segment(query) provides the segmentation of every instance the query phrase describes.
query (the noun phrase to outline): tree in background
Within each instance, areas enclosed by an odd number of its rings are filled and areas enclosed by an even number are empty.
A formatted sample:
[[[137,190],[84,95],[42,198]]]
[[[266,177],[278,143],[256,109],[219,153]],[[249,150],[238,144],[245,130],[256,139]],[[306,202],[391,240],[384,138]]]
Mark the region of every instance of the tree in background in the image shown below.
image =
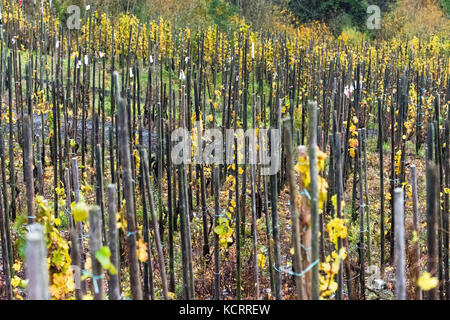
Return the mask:
[[[61,20],[64,21],[69,15],[68,10],[67,12],[68,7],[74,5],[80,7],[81,9],[80,13],[81,17],[85,17],[86,10],[86,6],[90,5],[91,11],[101,7],[101,11],[113,15],[117,15],[122,12],[130,11],[131,12],[135,12],[137,7],[146,0],[94,0],[96,1],[88,0],[52,0],[52,8]]]
[[[382,11],[386,10],[393,0],[323,0],[289,0],[289,6],[294,14],[298,19],[302,23],[314,20],[326,21],[337,35],[344,29],[356,26],[360,28],[365,26],[365,24],[367,17],[367,9],[369,5],[378,5]]]
[[[414,37],[414,36],[423,39],[436,35],[442,38],[448,38],[450,31],[450,21],[444,13],[443,8],[449,8],[450,4],[448,0],[439,2],[438,0],[398,0],[392,11],[387,14],[383,19],[381,33],[384,38],[390,38],[394,36],[407,39]]]
[[[447,14],[447,18],[450,18],[450,0],[441,0],[440,2],[442,7],[446,13]]]
[[[293,22],[294,18],[289,9],[289,4],[290,0],[227,0],[231,5],[236,8],[241,17],[245,17],[246,21],[250,22],[254,28],[259,29],[273,30],[274,28],[278,27],[282,24],[289,24]]]

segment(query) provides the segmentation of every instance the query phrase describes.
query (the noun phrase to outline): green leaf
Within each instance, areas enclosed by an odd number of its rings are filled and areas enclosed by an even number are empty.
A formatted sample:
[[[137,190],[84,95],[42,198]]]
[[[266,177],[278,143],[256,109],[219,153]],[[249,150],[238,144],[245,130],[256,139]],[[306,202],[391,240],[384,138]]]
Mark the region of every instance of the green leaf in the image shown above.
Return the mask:
[[[221,217],[218,219],[218,223],[219,225],[224,224],[228,221],[228,219],[223,217]]]
[[[223,225],[220,225],[216,226],[214,230],[216,234],[220,235],[224,233],[224,229]]]
[[[105,246],[104,246],[98,250],[95,254],[95,258],[97,259],[104,269],[109,271],[111,275],[112,274],[116,274],[116,269],[110,260],[111,253],[109,247]]]

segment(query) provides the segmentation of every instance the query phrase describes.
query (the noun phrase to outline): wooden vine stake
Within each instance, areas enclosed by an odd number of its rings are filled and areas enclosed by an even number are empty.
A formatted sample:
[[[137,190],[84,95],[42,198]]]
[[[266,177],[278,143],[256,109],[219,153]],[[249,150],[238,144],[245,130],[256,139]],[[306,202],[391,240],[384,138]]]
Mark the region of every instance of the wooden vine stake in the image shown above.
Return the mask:
[[[158,221],[156,214],[155,203],[153,194],[154,192],[150,179],[148,167],[148,159],[147,155],[146,150],[142,150],[142,155],[144,171],[144,180],[145,180],[148,192],[150,209],[155,237],[155,241],[156,245],[160,270],[161,281],[163,292],[164,299],[169,300],[167,279],[165,263],[164,256],[161,239],[159,226]]]
[[[50,298],[48,289],[49,281],[47,263],[47,251],[44,239],[44,228],[39,224],[34,224],[29,227],[29,232],[27,235],[26,258],[26,275],[28,280],[27,293],[27,298],[30,300],[47,300]]]
[[[94,290],[94,300],[104,300],[103,269],[103,268],[96,256],[98,251],[101,249],[102,241],[102,233],[101,210],[99,206],[94,206],[89,209],[89,244],[91,256],[92,266],[92,279]]]
[[[413,215],[413,225],[417,240],[412,244],[412,252],[413,258],[411,267],[412,281],[414,284],[414,297],[417,301],[422,299],[422,292],[421,288],[417,284],[417,279],[419,278],[420,270],[420,246],[418,240],[420,236],[419,223],[418,194],[417,183],[416,168],[415,164],[410,166],[411,174],[412,195]]]
[[[359,188],[360,206],[359,205],[360,217],[360,235],[359,248],[360,270],[360,275],[361,297],[364,301],[365,298],[365,287],[366,289],[365,280],[365,238],[364,236],[367,231],[365,228],[364,217],[366,204],[364,199],[363,188],[363,168],[362,135],[362,129],[358,129],[358,150],[357,169],[359,178],[359,182],[358,184]]]
[[[111,262],[116,269],[119,270],[119,263],[118,240],[118,235],[116,218],[117,212],[116,189],[115,183],[108,185],[108,203],[109,225],[109,246],[111,254]],[[115,274],[109,274],[109,280],[108,284],[109,294],[109,300],[120,300],[120,289],[119,274],[117,273]]]
[[[312,257],[311,262],[313,263],[319,259],[319,213],[318,190],[318,177],[317,154],[317,102],[309,102],[308,106],[309,116],[309,151],[310,173],[310,178],[311,180],[310,185],[311,207],[311,232],[312,236],[311,245]],[[320,293],[319,282],[319,273],[318,262],[312,268],[312,300],[319,300]]]
[[[85,258],[83,238],[83,222],[77,222],[75,228],[75,232],[72,239],[72,260],[74,265],[78,266],[79,270],[84,270]],[[72,160],[72,174],[74,194],[75,203],[80,202],[80,186],[78,170],[78,164],[77,159],[75,156]],[[87,286],[85,280],[81,280],[81,292],[79,298],[81,300],[81,294],[87,294]],[[76,269],[75,272],[79,272]],[[75,245],[75,241],[77,242]]]
[[[24,161],[23,163],[24,177],[26,188],[26,193],[28,213],[28,223],[33,224],[36,219],[35,213],[34,194],[33,164],[33,153],[32,140],[31,123],[29,115],[25,115],[24,118]]]
[[[406,278],[405,271],[406,273],[405,256],[405,238],[404,215],[404,192],[402,188],[396,188],[394,191],[394,202],[396,218],[395,231],[395,258],[396,274],[395,295],[397,300],[406,300]]]
[[[220,249],[219,244],[219,235],[214,231],[214,299],[219,301],[220,297],[220,268],[219,253]],[[219,199],[220,171],[220,167],[216,166],[214,169],[214,210],[215,214],[214,221],[214,227],[218,227],[218,219],[220,214]]]
[[[380,267],[382,277],[384,273],[385,249],[384,248],[385,243],[384,210],[385,207],[384,202],[384,171],[383,166],[384,168],[383,151],[383,105],[380,98],[378,100],[378,138],[379,158],[380,172],[379,170],[380,178]]]
[[[294,251],[294,270],[296,273],[300,273],[302,269],[300,234],[300,215],[297,207],[298,205],[298,193],[293,166],[292,137],[290,125],[285,125],[284,128],[284,138],[287,162],[287,172],[290,191],[290,211],[292,227],[292,239]],[[303,300],[303,293],[302,278],[294,274],[295,278],[297,297],[299,300]]]
[[[12,300],[11,274],[10,261],[10,253],[8,241],[7,230],[5,222],[5,218],[7,217],[7,213],[4,209],[4,202],[6,202],[2,193],[0,191],[0,231],[1,241],[2,259],[4,274],[4,286],[7,300]]]
[[[127,230],[128,234],[126,235],[128,247],[128,260],[130,272],[130,277],[132,298],[135,300],[142,300],[142,291],[140,281],[140,270],[137,257],[136,244],[136,226],[133,195],[132,187],[133,185],[131,173],[131,159],[129,145],[129,136],[127,102],[121,97],[120,92],[119,75],[116,70],[114,73],[114,82],[116,91],[116,101],[118,105],[118,133],[119,139],[118,143],[120,151],[120,162],[122,165],[122,174],[124,194],[126,204]]]
[[[428,161],[426,179],[427,197],[427,239],[428,253],[427,270],[433,277],[437,275],[438,253],[438,235],[437,237],[438,222],[439,189],[438,178],[438,169],[436,165]],[[434,288],[424,293],[426,300],[435,300],[437,297],[437,289]]]

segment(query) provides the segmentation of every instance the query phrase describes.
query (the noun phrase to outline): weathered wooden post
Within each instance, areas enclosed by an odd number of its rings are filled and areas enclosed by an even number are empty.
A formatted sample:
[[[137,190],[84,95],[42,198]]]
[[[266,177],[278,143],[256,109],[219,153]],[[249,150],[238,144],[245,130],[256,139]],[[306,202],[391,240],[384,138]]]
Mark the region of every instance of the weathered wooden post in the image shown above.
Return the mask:
[[[220,299],[220,275],[219,254],[220,249],[219,244],[219,235],[214,231],[214,297],[215,301]],[[220,215],[219,198],[220,180],[219,182],[220,176],[220,167],[216,166],[214,169],[214,210],[215,214],[214,221],[214,228],[218,226],[218,219]]]
[[[47,300],[50,298],[48,288],[49,281],[48,277],[47,256],[47,251],[44,239],[43,227],[39,224],[33,224],[29,226],[29,232],[27,235],[26,258],[26,275],[28,280],[27,293],[28,291],[27,298],[30,300]]]
[[[133,195],[132,189],[133,185],[131,173],[131,160],[129,144],[129,134],[128,119],[127,104],[125,100],[121,98],[120,94],[119,75],[115,70],[114,75],[114,81],[116,89],[116,99],[118,106],[118,135],[119,139],[118,143],[120,151],[120,162],[122,165],[122,171],[124,196],[126,201],[127,221],[127,228],[128,260],[130,271],[130,281],[132,296],[133,300],[142,300],[142,290],[140,280],[140,271],[137,257],[136,238],[136,226]]]
[[[295,177],[293,166],[292,135],[290,126],[285,123],[284,132],[284,141],[286,153],[286,163],[287,167],[286,170],[290,191],[290,210],[292,229],[292,243],[294,250],[294,268],[296,273],[300,273],[302,269],[300,234],[300,215],[297,206],[298,200],[298,192]],[[296,284],[297,299],[301,300],[303,299],[302,288],[302,279],[298,275],[294,275]]]
[[[75,290],[75,298],[78,300],[82,300],[83,296],[83,282],[85,285],[85,281],[81,282],[81,257],[79,244],[78,237],[76,230],[72,229],[70,232],[71,246],[71,255],[72,263],[71,267],[74,272]]]
[[[336,205],[336,217],[340,218],[345,215],[343,213],[342,203],[344,194],[343,187],[342,164],[341,136],[341,132],[337,132],[334,137],[335,149],[335,179]],[[341,260],[337,277],[338,287],[336,295],[336,300],[342,300],[343,298],[344,264]],[[338,250],[342,249],[343,243],[342,239],[338,239]]]
[[[5,201],[4,196],[0,191],[0,228],[1,244],[2,256],[4,279],[4,286],[6,295],[6,299],[12,300],[11,274],[10,259],[10,254],[8,236],[7,237],[8,230],[6,230],[7,226],[5,223],[5,220],[7,216],[7,211],[4,210],[4,206],[3,202]]]
[[[362,168],[364,179],[364,186],[365,208],[366,219],[367,251],[367,261],[369,266],[372,265],[371,257],[372,253],[371,240],[370,236],[371,232],[370,213],[370,203],[368,187],[367,170],[367,135],[366,128],[362,128],[361,131],[362,135],[361,139],[363,144],[361,145],[363,154],[363,170]],[[362,184],[362,181],[359,182]]]
[[[308,106],[309,112],[309,151],[310,173],[311,180],[310,184],[311,210],[311,228],[312,238],[311,242],[312,246],[312,264],[319,259],[319,213],[318,190],[318,178],[317,155],[317,102],[309,102]],[[312,300],[319,300],[320,293],[319,282],[319,273],[318,262],[312,268]]]
[[[404,192],[402,188],[396,188],[394,191],[394,196],[395,216],[396,224],[394,225],[395,229],[395,254],[396,276],[395,292],[397,300],[406,300],[406,278],[405,273],[406,269],[405,262],[405,239],[404,216]]]
[[[105,245],[106,243],[106,222],[104,204],[104,185],[103,178],[104,174],[102,156],[102,149],[100,144],[96,144],[96,166],[97,174],[96,172],[97,178],[97,189],[96,196],[97,204],[101,210],[101,216],[102,234],[103,238],[102,240]]]
[[[384,178],[383,141],[383,106],[379,97],[378,102],[378,139],[379,157],[379,161],[380,169],[379,167],[380,181],[380,268],[382,277],[384,274],[385,249],[384,247],[385,243],[384,211]]]
[[[28,213],[28,224],[33,224],[36,220],[35,212],[34,189],[33,166],[33,155],[32,136],[30,119],[29,115],[24,115],[24,140],[23,161],[24,179],[26,187],[26,193]]]
[[[97,252],[100,250],[102,243],[102,232],[101,211],[99,206],[94,206],[89,209],[89,244],[91,256],[92,266],[92,279],[94,290],[94,300],[104,300],[103,272],[103,268],[101,264],[96,257]]]
[[[426,201],[427,205],[426,209],[427,221],[427,246],[428,252],[427,267],[427,271],[434,277],[438,275],[438,261],[439,248],[438,227],[439,223],[438,219],[439,215],[439,174],[437,165],[435,163],[438,159],[435,153],[435,147],[434,127],[433,123],[429,123],[427,127],[427,135],[426,140],[427,144],[426,155]],[[423,293],[426,300],[434,300],[437,298],[438,290],[434,288]]]
[[[357,168],[359,180],[358,187],[359,185],[359,196],[360,226],[359,248],[360,270],[360,274],[361,296],[364,301],[366,288],[365,281],[365,239],[364,235],[367,231],[365,228],[364,217],[366,204],[365,202],[363,190],[363,154],[362,129],[358,129],[358,151]]]
[[[40,144],[41,138],[38,134],[36,137],[36,144],[37,164],[36,162],[37,170],[37,174],[38,186],[37,190],[38,194],[43,195],[44,193],[44,189],[43,166],[43,162]]]
[[[142,149],[142,154],[144,173],[144,179],[146,182],[148,190],[149,202],[150,210],[152,218],[152,223],[154,231],[155,237],[155,242],[157,250],[160,273],[164,299],[169,300],[167,279],[166,271],[165,262],[158,221],[156,214],[155,205],[153,194],[154,190],[150,180],[150,176],[148,166],[148,159],[147,155],[146,150]]]
[[[438,255],[438,234],[437,236],[438,223],[439,190],[438,175],[438,169],[436,165],[429,161],[427,164],[426,185],[427,193],[426,200],[427,198],[427,245],[428,251],[427,270],[433,277],[437,275]],[[437,289],[435,288],[425,292],[424,295],[427,300],[435,300],[437,297]]]
[[[73,230],[74,227],[71,212],[72,194],[72,190],[70,180],[70,173],[69,168],[65,168],[64,171],[64,176],[66,196],[66,215],[68,222],[68,226],[69,230]]]
[[[75,226],[76,234],[77,246],[78,250],[73,250],[72,260],[79,262],[78,266],[79,266],[80,270],[84,270],[85,256],[84,252],[83,235],[83,222],[77,222]],[[74,198],[76,204],[80,201],[80,189],[79,174],[78,169],[77,158],[73,156],[72,161],[72,172],[73,186]],[[82,279],[81,284],[81,290],[83,294],[87,294],[87,288],[86,281]],[[79,255],[79,257],[76,256]]]
[[[414,230],[416,233],[417,240],[420,236],[419,223],[418,194],[417,183],[416,168],[415,164],[410,166],[411,174],[412,196],[413,214],[413,218]],[[412,272],[415,291],[415,299],[420,300],[422,299],[422,292],[421,288],[417,284],[417,279],[419,278],[420,270],[420,247],[418,239],[417,241],[413,243],[413,252],[415,256],[413,261]]]
[[[110,260],[114,267],[119,271],[119,263],[118,240],[118,236],[116,218],[117,212],[116,189],[115,184],[109,184],[108,187],[108,203],[109,225],[109,246],[111,254]],[[117,273],[115,274],[109,274],[109,280],[108,284],[109,294],[109,300],[120,300],[120,289],[119,274]]]

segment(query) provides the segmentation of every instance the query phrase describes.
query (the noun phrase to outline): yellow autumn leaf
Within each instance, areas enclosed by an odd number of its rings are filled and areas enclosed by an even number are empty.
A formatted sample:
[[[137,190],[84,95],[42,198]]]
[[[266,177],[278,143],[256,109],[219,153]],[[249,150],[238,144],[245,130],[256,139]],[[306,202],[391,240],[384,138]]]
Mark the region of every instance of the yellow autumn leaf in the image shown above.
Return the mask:
[[[21,279],[17,276],[14,276],[13,280],[12,278],[11,280],[11,284],[13,287],[17,287],[20,283]]]
[[[138,250],[137,248],[137,253],[139,261],[144,262],[148,260],[148,257],[146,241],[145,243],[142,238],[137,241]]]
[[[332,196],[331,199],[332,204],[335,209],[337,206],[337,196],[336,194]]]
[[[13,264],[12,269],[13,267],[13,271],[14,269],[16,272],[20,271],[21,267],[21,264],[19,260],[15,260],[17,261]]]
[[[432,277],[430,273],[425,271],[421,275],[418,279],[417,282],[418,286],[423,290],[426,291],[430,290],[434,288],[438,285],[438,280],[436,277]]]
[[[265,258],[264,254],[258,253],[257,258],[258,262],[258,266],[261,268],[263,268],[265,265]]]
[[[353,138],[349,139],[349,146],[352,148],[354,148],[358,147],[358,140],[356,138]]]
[[[353,159],[355,156],[355,150],[354,149],[350,149],[349,152],[350,155]]]
[[[88,206],[83,202],[78,202],[74,207],[72,212],[75,222],[82,222],[87,220],[88,218]]]

